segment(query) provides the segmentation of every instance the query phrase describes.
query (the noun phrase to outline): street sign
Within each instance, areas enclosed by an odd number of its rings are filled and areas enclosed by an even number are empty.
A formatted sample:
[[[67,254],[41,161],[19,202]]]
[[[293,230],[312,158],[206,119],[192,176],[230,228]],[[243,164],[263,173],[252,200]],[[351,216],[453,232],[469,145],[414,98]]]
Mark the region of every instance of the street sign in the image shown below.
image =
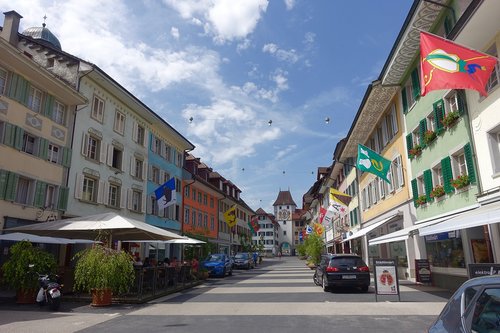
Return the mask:
[[[313,232],[313,228],[309,225],[307,225],[306,228],[306,233],[308,234],[312,234]]]

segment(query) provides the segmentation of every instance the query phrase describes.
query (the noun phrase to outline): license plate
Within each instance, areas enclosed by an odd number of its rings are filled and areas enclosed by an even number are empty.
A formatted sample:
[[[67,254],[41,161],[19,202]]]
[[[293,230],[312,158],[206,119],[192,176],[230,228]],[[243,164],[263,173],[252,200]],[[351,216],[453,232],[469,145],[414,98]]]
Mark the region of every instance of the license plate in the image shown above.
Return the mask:
[[[342,279],[356,279],[356,275],[342,275]]]
[[[60,297],[60,291],[56,289],[54,290],[52,290],[51,293],[52,298],[55,298]]]

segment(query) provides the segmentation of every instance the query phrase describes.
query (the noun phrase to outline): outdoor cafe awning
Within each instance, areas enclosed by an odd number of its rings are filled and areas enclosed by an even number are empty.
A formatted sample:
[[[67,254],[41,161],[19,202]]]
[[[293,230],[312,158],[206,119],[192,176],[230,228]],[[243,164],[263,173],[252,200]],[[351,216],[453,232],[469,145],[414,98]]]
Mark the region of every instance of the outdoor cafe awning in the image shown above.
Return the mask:
[[[398,216],[401,216],[401,213],[398,212],[368,226],[364,227],[361,229],[355,232],[342,241],[345,242],[361,237],[365,235],[376,228],[381,226],[391,220]]]
[[[92,240],[76,239],[71,239],[55,237],[40,236],[24,233],[14,232],[16,233],[9,233],[0,235],[0,240],[11,241],[17,242],[20,241],[28,241],[32,243],[53,244],[86,244],[84,243],[90,244],[96,242]]]

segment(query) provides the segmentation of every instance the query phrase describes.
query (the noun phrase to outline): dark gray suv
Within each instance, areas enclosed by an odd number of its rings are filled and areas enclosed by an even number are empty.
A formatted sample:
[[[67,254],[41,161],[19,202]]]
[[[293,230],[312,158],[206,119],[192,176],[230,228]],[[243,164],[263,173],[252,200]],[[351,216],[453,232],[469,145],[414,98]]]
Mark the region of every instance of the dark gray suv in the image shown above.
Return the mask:
[[[360,256],[352,254],[327,254],[321,256],[321,261],[316,268],[313,278],[315,284],[323,287],[324,291],[329,291],[330,288],[337,287],[358,287],[364,292],[368,291],[370,284],[370,273],[369,268]]]

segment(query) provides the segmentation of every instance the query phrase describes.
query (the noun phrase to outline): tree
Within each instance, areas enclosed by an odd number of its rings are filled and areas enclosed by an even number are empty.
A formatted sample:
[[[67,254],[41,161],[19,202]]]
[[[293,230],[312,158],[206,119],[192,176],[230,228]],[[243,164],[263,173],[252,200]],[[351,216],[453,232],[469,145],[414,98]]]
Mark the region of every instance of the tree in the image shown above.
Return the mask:
[[[324,248],[324,243],[323,238],[318,235],[314,233],[310,234],[309,234],[304,243],[306,255],[309,257],[308,262],[313,264],[315,265],[319,264],[321,256],[321,254]]]

